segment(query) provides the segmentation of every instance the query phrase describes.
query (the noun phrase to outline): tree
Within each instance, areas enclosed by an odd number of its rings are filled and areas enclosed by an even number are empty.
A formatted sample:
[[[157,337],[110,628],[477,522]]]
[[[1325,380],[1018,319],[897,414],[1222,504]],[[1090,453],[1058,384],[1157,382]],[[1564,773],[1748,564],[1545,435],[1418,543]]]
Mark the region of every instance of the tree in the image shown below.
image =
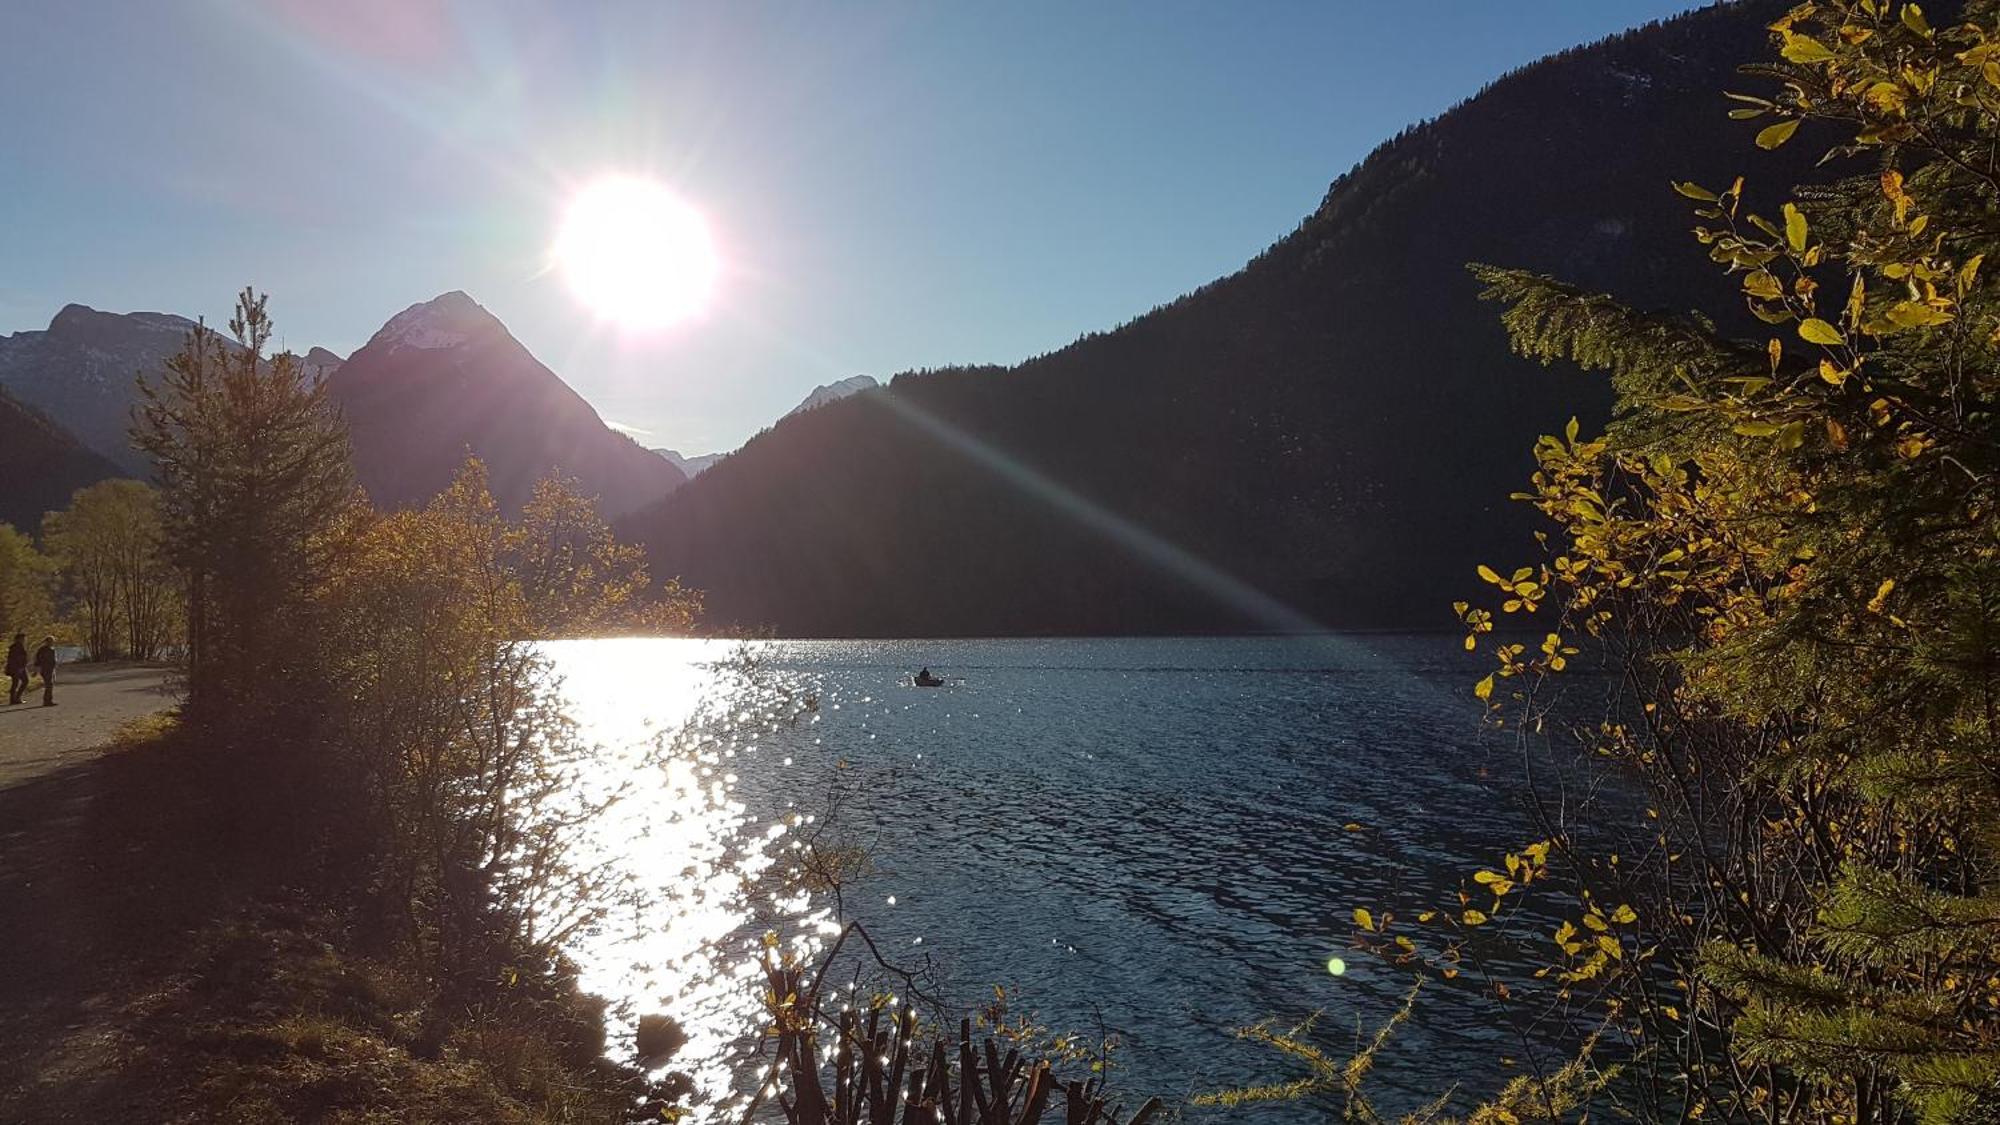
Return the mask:
[[[644,548],[618,542],[608,524],[571,478],[553,475],[536,482],[519,521],[508,533],[505,551],[508,566],[520,584],[536,636],[571,636],[633,631],[682,633],[692,628],[700,610],[700,599],[671,580],[652,591]]]
[[[588,753],[561,712],[550,667],[536,640],[631,622],[646,584],[642,558],[611,541],[591,503],[556,481],[543,481],[519,524],[504,520],[490,492],[483,464],[470,458],[450,487],[421,510],[378,513],[356,505],[341,533],[338,560],[319,596],[327,625],[327,677],[342,688],[340,704],[329,711],[338,733],[331,740],[363,781],[371,833],[383,841],[385,897],[402,913],[407,942],[427,967],[463,965],[528,949],[551,956],[564,936],[597,918],[618,895],[592,872],[573,869],[568,833],[612,797],[581,793],[570,773]]]
[[[48,514],[43,533],[65,584],[84,614],[85,636],[93,659],[103,660],[115,655],[122,640],[125,653],[136,659],[151,659],[165,642],[171,616],[173,576],[163,561],[158,497],[150,486],[133,480],[111,480],[77,491],[68,510]]]
[[[106,501],[106,494],[80,489],[68,510],[48,513],[43,522],[44,538],[57,564],[63,584],[83,615],[84,638],[92,660],[108,660],[114,655],[118,636],[118,590],[114,570],[116,526],[120,517]]]
[[[1636,312],[1611,298],[1523,272],[1477,267],[1519,353],[1610,372],[1619,409],[1606,433],[1542,438],[1528,500],[1555,524],[1543,562],[1479,573],[1499,592],[1493,609],[1460,603],[1469,648],[1487,642],[1499,664],[1474,692],[1525,737],[1561,721],[1555,682],[1582,644],[1608,656],[1630,701],[1581,731],[1595,750],[1628,766],[1652,798],[1644,820],[1609,862],[1562,828],[1576,810],[1552,811],[1553,849],[1576,882],[1582,914],[1556,931],[1561,1001],[1588,993],[1648,1084],[1635,1086],[1653,1113],[1786,1121],[1992,1120],[2000,1104],[2000,646],[2000,297],[1981,264],[2000,244],[2000,3],[1971,0],[1957,25],[1933,28],[1918,4],[1876,0],[1803,3],[1771,27],[1783,62],[1757,71],[1779,80],[1774,96],[1732,95],[1765,149],[1824,133],[1848,178],[1758,214],[1744,184],[1674,186],[1695,204],[1696,234],[1769,334],[1735,339],[1707,320]],[[1495,626],[1534,614],[1548,621],[1540,645],[1506,638]],[[1493,921],[1517,871],[1479,878],[1494,894]]]
[[[17,631],[34,633],[51,627],[54,617],[51,590],[53,567],[49,560],[36,550],[31,539],[8,524],[0,523],[0,644],[5,644]]]
[[[150,487],[136,481],[116,481],[128,516],[124,534],[119,540],[114,566],[126,632],[127,654],[135,660],[154,660],[172,639],[180,608],[178,581],[164,554],[164,539],[158,493]]]
[[[234,703],[287,701],[310,684],[315,648],[311,593],[323,580],[330,564],[331,534],[353,494],[345,431],[322,383],[311,381],[291,354],[264,355],[272,331],[264,297],[244,289],[229,327],[241,350],[225,350],[216,333],[199,323],[158,382],[140,379],[143,400],[134,433],[135,444],[154,458],[161,482],[162,520],[169,558],[188,577],[189,708],[200,715]]]

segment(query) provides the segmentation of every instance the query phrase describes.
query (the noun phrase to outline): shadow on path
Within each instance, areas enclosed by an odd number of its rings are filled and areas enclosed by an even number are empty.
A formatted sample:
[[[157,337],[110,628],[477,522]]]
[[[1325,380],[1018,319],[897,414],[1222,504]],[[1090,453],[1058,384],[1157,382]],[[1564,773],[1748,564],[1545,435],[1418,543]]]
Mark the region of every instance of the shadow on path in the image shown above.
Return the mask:
[[[245,842],[204,782],[206,756],[173,735],[135,748],[120,749],[0,791],[0,938],[7,962],[0,974],[0,1121],[152,1120],[160,1109],[144,1100],[144,1091],[160,1087],[145,1074],[126,1008],[184,956],[194,931],[240,900],[252,878],[242,865]]]

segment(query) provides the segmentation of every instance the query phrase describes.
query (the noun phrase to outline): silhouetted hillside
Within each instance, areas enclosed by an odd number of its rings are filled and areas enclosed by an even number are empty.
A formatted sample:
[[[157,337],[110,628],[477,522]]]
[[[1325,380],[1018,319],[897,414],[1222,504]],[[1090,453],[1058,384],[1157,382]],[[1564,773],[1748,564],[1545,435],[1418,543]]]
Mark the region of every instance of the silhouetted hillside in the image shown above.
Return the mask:
[[[402,311],[327,377],[333,399],[341,406],[350,428],[356,476],[379,505],[404,506],[423,503],[449,483],[470,450],[486,462],[493,494],[506,509],[519,509],[535,482],[555,468],[577,479],[608,515],[627,514],[666,495],[686,479],[673,465],[606,426],[590,405],[516,341],[501,323],[464,293],[452,292]]]
[[[38,527],[44,512],[67,507],[73,491],[105,479],[128,475],[115,464],[87,448],[45,416],[0,390],[0,521],[31,533]]]
[[[1735,67],[1769,54],[1762,26],[1784,6],[1766,2],[1703,11],[1545,60],[1503,79],[1434,122],[1405,131],[1333,185],[1319,210],[1241,271],[1118,328],[1010,369],[961,369],[902,374],[890,386],[787,418],[625,528],[651,546],[657,570],[705,590],[714,618],[794,635],[899,635],[1217,631],[1297,626],[1298,619],[1229,590],[1212,566],[1327,626],[1449,626],[1451,600],[1474,584],[1474,565],[1531,550],[1526,509],[1505,499],[1525,479],[1533,437],[1605,413],[1609,396],[1598,380],[1516,361],[1463,265],[1475,259],[1555,273],[1647,304],[1690,292],[1716,292],[1718,313],[1731,314],[1729,289],[1688,234],[1692,216],[1670,180],[1721,183],[1746,172],[1769,208],[1804,171],[1809,144],[1761,154],[1744,124],[1727,121],[1723,89],[1744,87]]]

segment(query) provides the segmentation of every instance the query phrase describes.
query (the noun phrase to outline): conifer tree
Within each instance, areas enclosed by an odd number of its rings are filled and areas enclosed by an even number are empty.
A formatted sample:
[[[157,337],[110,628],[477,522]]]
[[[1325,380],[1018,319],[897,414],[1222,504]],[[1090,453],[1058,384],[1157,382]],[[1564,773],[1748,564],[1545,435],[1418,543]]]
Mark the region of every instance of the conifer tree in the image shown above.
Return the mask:
[[[290,354],[264,355],[272,330],[264,296],[244,289],[229,326],[237,347],[228,347],[214,331],[199,323],[158,381],[140,379],[143,399],[134,432],[135,444],[153,457],[158,468],[166,539],[171,557],[188,577],[189,708],[200,715],[253,700],[282,701],[308,684],[315,652],[311,593],[323,579],[329,561],[330,533],[353,494],[345,431],[322,385],[310,380]]]

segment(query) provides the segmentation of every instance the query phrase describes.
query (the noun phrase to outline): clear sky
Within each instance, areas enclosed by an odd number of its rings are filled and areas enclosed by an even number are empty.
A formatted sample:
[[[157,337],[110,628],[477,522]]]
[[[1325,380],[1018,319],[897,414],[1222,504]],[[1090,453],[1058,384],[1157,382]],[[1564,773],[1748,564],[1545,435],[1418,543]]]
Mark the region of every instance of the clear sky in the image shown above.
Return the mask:
[[[1238,267],[1312,211],[1332,179],[1405,125],[1437,114],[1497,76],[1547,53],[1696,5],[1686,0],[1322,0],[1316,3],[1155,0],[864,3],[361,0],[0,0],[0,333],[43,326],[64,302],[225,319],[233,292],[247,282],[267,291],[283,343],[351,351],[400,308],[451,289],[467,290],[610,419],[687,453],[733,448],[823,381],[959,362],[1013,362],[1113,326]],[[614,172],[656,176],[707,215],[724,266],[708,312],[666,331],[633,337],[598,324],[546,265],[562,203],[591,177]]]

